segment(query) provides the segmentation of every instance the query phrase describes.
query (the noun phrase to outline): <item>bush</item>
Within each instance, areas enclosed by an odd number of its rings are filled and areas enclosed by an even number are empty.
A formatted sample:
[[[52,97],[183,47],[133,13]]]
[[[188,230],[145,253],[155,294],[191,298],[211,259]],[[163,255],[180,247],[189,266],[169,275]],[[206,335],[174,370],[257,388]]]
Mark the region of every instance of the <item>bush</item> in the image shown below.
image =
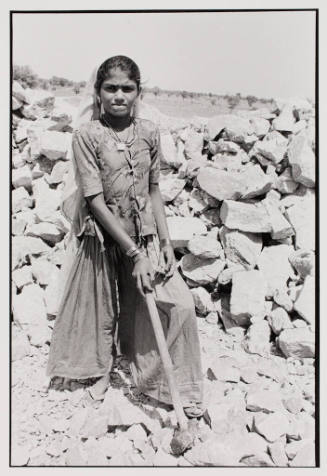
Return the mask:
[[[30,88],[37,88],[39,84],[39,80],[38,75],[34,73],[30,67],[26,65],[22,66],[17,65],[13,65],[13,79],[17,81],[25,88],[29,87]]]

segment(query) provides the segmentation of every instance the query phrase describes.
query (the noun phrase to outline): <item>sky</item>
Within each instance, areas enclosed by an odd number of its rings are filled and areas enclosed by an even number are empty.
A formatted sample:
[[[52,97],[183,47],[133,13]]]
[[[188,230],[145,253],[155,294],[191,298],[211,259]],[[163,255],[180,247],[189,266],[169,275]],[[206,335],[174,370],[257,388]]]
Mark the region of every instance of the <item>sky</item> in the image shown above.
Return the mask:
[[[13,63],[21,65],[29,65],[41,78],[49,78],[54,75],[74,80],[88,80],[93,69],[110,56],[121,54],[131,57],[140,67],[142,79],[148,87],[157,86],[164,89],[210,92],[216,94],[250,94],[262,98],[300,96],[314,99],[315,91],[315,12],[271,12],[124,13],[24,14],[14,13],[13,18]]]

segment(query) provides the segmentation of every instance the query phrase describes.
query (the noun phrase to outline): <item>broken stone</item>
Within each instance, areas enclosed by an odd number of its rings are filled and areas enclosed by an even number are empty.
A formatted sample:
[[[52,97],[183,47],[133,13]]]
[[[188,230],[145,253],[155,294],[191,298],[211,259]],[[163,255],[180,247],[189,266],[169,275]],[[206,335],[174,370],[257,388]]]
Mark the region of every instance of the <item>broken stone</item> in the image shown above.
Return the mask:
[[[271,328],[275,335],[279,335],[281,331],[285,329],[292,328],[293,326],[289,316],[285,310],[286,309],[284,309],[280,307],[276,307],[276,308],[272,310],[270,314],[268,316],[268,321],[269,323]]]
[[[31,355],[31,350],[28,338],[26,334],[22,331],[18,331],[17,327],[13,325],[13,333],[11,347],[12,345],[12,361],[14,362],[22,359],[27,356]]]
[[[24,210],[33,206],[33,198],[28,194],[27,190],[23,187],[15,188],[12,192],[12,212],[15,213]]]
[[[276,391],[275,392],[271,391],[264,390],[256,392],[248,392],[246,396],[246,409],[255,412],[272,413],[278,411],[283,411],[283,407],[281,399],[280,392]]]
[[[316,324],[315,323],[315,279],[311,276],[307,276],[304,281],[304,283],[299,295],[294,303],[294,310],[307,322],[312,325]]]
[[[287,209],[285,215],[295,231],[295,245],[296,249],[304,249],[310,251],[315,249],[315,203],[311,200],[306,200],[292,206]]]
[[[180,155],[177,154],[177,150],[173,139],[171,135],[168,131],[160,131],[160,143],[162,154],[163,165],[169,166],[175,168],[179,168],[182,164]]]
[[[18,252],[24,259],[28,256],[35,255],[43,255],[47,253],[51,248],[47,245],[39,238],[20,236],[14,236],[12,239],[12,245],[13,253]]]
[[[304,448],[310,443],[312,443],[312,440],[308,439],[301,439],[303,440],[293,441],[289,442],[285,447],[285,452],[289,460],[293,460],[299,451],[299,450]]]
[[[46,289],[44,293],[44,297],[46,308],[47,315],[52,316],[57,316],[59,308],[62,294],[62,290],[60,278],[60,270],[56,267],[52,269],[52,273],[49,277],[48,284]]]
[[[78,443],[67,450],[65,457],[65,465],[68,466],[85,466],[87,463],[87,458],[84,452],[83,453]]]
[[[18,289],[22,289],[25,285],[31,284],[33,283],[33,279],[31,271],[31,266],[23,266],[22,268],[14,270],[12,274],[12,279]]]
[[[79,435],[85,438],[89,438],[91,437],[98,438],[105,435],[107,432],[107,427],[108,425],[102,414],[101,415],[99,411],[92,408],[89,408],[84,422],[79,431]]]
[[[293,307],[293,302],[289,295],[285,290],[280,289],[276,289],[273,296],[274,302],[288,312],[292,311]]]
[[[251,124],[253,128],[253,131],[256,136],[260,138],[264,137],[269,131],[270,127],[270,124],[268,120],[260,117],[253,117],[249,119]]]
[[[290,462],[289,464],[292,468],[292,466],[299,467],[314,467],[316,466],[315,457],[315,446],[314,442],[306,442],[298,451],[295,457]]]
[[[240,117],[235,115],[229,114],[221,114],[223,115],[214,116],[209,119],[207,126],[210,139],[214,140],[219,133],[225,128],[228,138],[234,142],[240,143],[244,142],[248,135],[253,134],[253,127],[248,119]]]
[[[203,133],[199,133],[191,129],[187,135],[185,142],[185,154],[187,159],[192,159],[197,158],[202,156],[202,152],[204,140],[203,137]]]
[[[294,235],[294,231],[290,223],[289,223],[281,212],[278,205],[275,200],[273,200],[270,198],[266,198],[260,202],[266,210],[268,215],[271,228],[271,234],[272,238],[278,240],[282,239],[287,238]]]
[[[13,310],[14,320],[19,324],[24,325],[37,324],[42,325],[42,323],[46,323],[46,318],[44,298],[44,292],[38,285],[34,284],[29,285],[25,286],[20,294],[15,296],[15,300],[13,302]]]
[[[263,248],[258,261],[258,268],[263,274],[267,282],[267,288],[266,297],[272,297],[277,289],[285,289],[287,284],[288,279],[294,275],[293,271],[288,259],[293,250],[294,249],[290,246],[282,244],[280,245],[275,245]]]
[[[206,259],[210,259],[217,258],[221,255],[222,247],[217,238],[211,237],[212,236],[194,235],[190,240],[187,245],[187,247],[192,254],[199,257]]]
[[[250,366],[245,366],[240,369],[240,377],[242,381],[249,384],[254,382],[258,380],[258,376],[257,371]],[[242,329],[243,331],[244,334],[244,329]]]
[[[240,370],[224,361],[227,359],[221,358],[211,363],[210,367],[208,369],[208,377],[212,380],[217,380],[227,382],[239,382],[240,378]]]
[[[315,155],[312,149],[308,143],[308,139],[305,133],[301,133],[296,135],[295,135],[290,143],[288,150],[288,156],[290,164],[292,168],[292,176],[295,181],[304,185],[307,187],[315,187]]]
[[[271,230],[271,226],[268,214],[265,208],[260,203],[248,203],[229,200],[224,200],[220,210],[220,217],[224,225],[230,229],[235,229],[247,232],[259,233],[270,232]]]
[[[63,236],[62,232],[52,223],[40,222],[42,223],[33,224],[28,226],[25,232],[26,236],[38,237],[51,244],[55,244],[62,240]]]
[[[269,453],[275,465],[279,467],[284,467],[288,466],[288,459],[286,455],[285,450],[283,443],[277,440],[277,441],[268,445]]]
[[[265,309],[264,305],[266,290],[266,283],[264,277],[260,271],[254,270],[248,271],[241,271],[233,273],[232,282],[232,288],[230,304],[230,310],[233,320],[240,326],[248,325],[250,317],[258,314],[265,313]]]
[[[306,328],[294,328],[292,329],[286,329],[282,331],[278,338],[277,342],[279,347],[283,353],[286,357],[313,358],[315,357],[315,335],[310,331]]]
[[[266,415],[259,413],[254,415],[254,429],[260,434],[265,437],[267,441],[272,443],[282,436],[286,434],[289,424],[288,418],[281,412],[276,412]],[[264,417],[261,416],[264,415]]]
[[[27,103],[26,104],[30,103],[30,98],[28,92],[29,91],[26,91],[18,81],[14,80],[12,82],[12,95],[17,99],[23,103]]]
[[[214,309],[214,305],[212,301],[211,296],[205,288],[201,287],[195,287],[197,288],[193,288],[189,291],[191,291],[193,297],[196,310],[198,314],[205,316]]]
[[[241,264],[246,269],[251,269],[256,265],[262,249],[262,240],[260,235],[245,232],[241,232],[237,230],[231,230],[224,226],[220,230],[219,235],[223,245],[225,253],[227,259],[234,263]]]
[[[246,167],[242,172],[229,172],[209,167],[202,168],[197,176],[197,181],[201,189],[219,201],[226,200],[234,200],[251,198],[266,193],[270,188],[272,183],[268,176],[264,173],[259,165]]]
[[[207,230],[205,226],[199,218],[191,217],[168,217],[167,222],[172,244],[173,244],[174,248],[181,248],[186,247],[189,241],[194,235],[198,234],[200,235],[206,233]]]
[[[225,139],[220,139],[216,142],[213,142],[209,143],[209,149],[213,154],[214,155],[220,153],[237,154],[240,150],[240,146],[234,142],[223,140]],[[211,151],[210,149],[210,143],[212,148]],[[213,150],[214,147],[214,152]]]
[[[69,134],[61,132],[55,131],[44,131],[41,136],[40,145],[40,150],[41,154],[45,156],[51,160],[66,159],[67,157],[69,146]]]
[[[216,438],[212,438],[212,439],[203,443],[199,443],[189,450],[184,454],[184,458],[188,461],[194,466],[238,466],[238,459],[236,454],[231,451],[228,447],[219,443]]]
[[[245,464],[246,466],[255,467],[257,466],[262,467],[267,467],[274,466],[274,463],[268,454],[264,452],[262,452],[251,456],[247,456],[247,457],[241,459],[241,463]]]
[[[194,255],[190,253],[183,256],[181,260],[181,270],[184,276],[197,285],[204,285],[212,283],[216,281],[220,273],[223,269],[225,265],[224,261],[220,259],[203,259]]]
[[[261,320],[250,325],[247,332],[246,336],[243,342],[243,348],[249,353],[254,354],[258,354],[262,356],[268,355],[270,350],[270,326],[266,320]]]
[[[47,285],[50,283],[52,275],[57,273],[58,269],[57,266],[56,266],[47,260],[43,258],[39,258],[41,259],[33,259],[32,262],[32,273],[38,284],[42,286]]]
[[[58,184],[62,182],[63,182],[63,180],[64,176],[68,169],[68,163],[64,161],[58,160],[55,164],[51,172],[50,179],[49,177],[50,183],[51,184]]]
[[[163,199],[165,203],[171,202],[172,201],[180,194],[183,189],[185,185],[185,180],[172,176],[160,181],[160,191]]]
[[[255,156],[259,161],[263,165],[267,165],[271,162],[276,165],[283,159],[286,153],[287,149],[287,144],[288,142],[283,135],[276,131],[267,134],[262,141],[257,141],[253,147],[250,152],[250,157]]]
[[[28,165],[24,165],[24,166],[18,169],[16,169],[12,170],[12,183],[15,189],[18,189],[19,187],[23,187],[28,190],[32,190],[32,176],[30,168]]]
[[[307,276],[314,276],[315,262],[315,256],[313,252],[307,250],[301,249],[296,251],[290,255],[289,260],[291,264],[300,275],[303,279]]]
[[[295,182],[290,167],[288,167],[280,174],[275,182],[275,186],[277,190],[283,194],[289,194],[294,193],[294,192],[298,187],[299,186],[298,182]]]

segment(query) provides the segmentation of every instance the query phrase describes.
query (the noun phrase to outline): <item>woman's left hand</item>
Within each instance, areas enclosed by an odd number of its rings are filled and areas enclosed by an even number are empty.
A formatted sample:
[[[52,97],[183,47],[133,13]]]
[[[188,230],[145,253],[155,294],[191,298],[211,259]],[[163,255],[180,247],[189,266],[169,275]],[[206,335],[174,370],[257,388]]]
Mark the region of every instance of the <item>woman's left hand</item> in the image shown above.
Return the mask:
[[[160,256],[160,261],[163,265],[163,269],[165,274],[166,279],[170,278],[173,274],[175,270],[176,264],[173,246],[171,244],[167,244],[161,247]]]

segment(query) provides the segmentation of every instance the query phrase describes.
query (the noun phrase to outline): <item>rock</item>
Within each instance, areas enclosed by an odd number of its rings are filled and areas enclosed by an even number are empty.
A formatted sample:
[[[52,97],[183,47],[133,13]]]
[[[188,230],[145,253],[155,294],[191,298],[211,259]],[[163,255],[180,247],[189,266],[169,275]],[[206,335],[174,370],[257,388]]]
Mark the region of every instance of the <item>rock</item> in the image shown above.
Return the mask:
[[[28,210],[20,212],[12,216],[12,234],[15,235],[23,235],[25,229],[28,223],[29,224],[35,223],[35,215],[33,211],[28,209]]]
[[[251,316],[265,313],[265,309],[264,305],[266,290],[266,283],[263,275],[260,271],[254,270],[248,271],[241,271],[233,273],[232,282],[232,288],[230,304],[230,310],[233,320],[239,325],[247,325]]]
[[[60,270],[56,267],[52,269],[52,273],[50,277],[49,276],[49,281],[46,289],[44,293],[44,297],[45,301],[47,315],[52,316],[56,316],[58,312],[62,294],[62,290],[60,276]]]
[[[247,332],[246,336],[243,342],[243,348],[249,353],[254,354],[258,354],[262,356],[266,356],[270,350],[270,327],[266,320],[261,320],[250,325]]]
[[[33,279],[31,270],[31,266],[23,266],[22,268],[14,270],[12,273],[12,279],[18,289],[22,289],[25,285],[31,284],[33,283]]]
[[[262,165],[267,165],[271,162],[276,165],[283,159],[286,153],[287,149],[287,144],[288,142],[283,135],[275,131],[267,134],[262,141],[257,141],[253,147],[250,152],[250,157],[256,157]]]
[[[240,117],[235,115],[229,114],[222,114],[220,115],[211,117],[208,121],[207,127],[210,139],[214,140],[219,133],[224,129],[226,130],[228,138],[234,142],[244,142],[248,135],[253,134],[253,128],[248,119]]]
[[[84,445],[83,450],[85,452],[87,460],[87,465],[90,466],[107,466],[109,462],[106,456],[101,447],[99,447],[98,443],[99,442],[92,437],[86,441]]]
[[[24,166],[25,164],[24,154],[20,154],[19,152],[14,149],[12,152],[12,164],[13,168],[18,169]]]
[[[281,412],[275,412],[270,414],[262,416],[264,414],[260,413],[254,415],[254,429],[260,434],[265,437],[267,441],[272,443],[282,436],[286,434],[289,424],[288,418]]]
[[[12,110],[15,111],[19,109],[23,106],[23,102],[20,101],[13,96],[12,97]]]
[[[293,310],[293,302],[289,295],[285,290],[281,289],[276,289],[273,296],[274,302],[288,312],[289,312]]]
[[[14,236],[12,239],[12,244],[13,254],[18,253],[24,259],[32,255],[43,255],[49,252],[51,248],[47,245],[39,238],[30,237],[22,236]]]
[[[284,467],[288,466],[288,459],[286,455],[284,445],[278,440],[268,445],[269,455],[270,453],[271,458],[276,466],[280,467]]]
[[[246,396],[246,409],[255,412],[272,413],[278,411],[283,411],[283,407],[280,394],[281,393],[277,391],[263,390],[262,391],[248,392]]]
[[[218,259],[203,259],[194,255],[190,253],[183,256],[181,260],[181,268],[183,275],[197,285],[204,285],[215,282],[223,269],[225,265],[225,261]]]
[[[299,414],[303,408],[303,403],[304,401],[301,396],[292,396],[291,394],[291,396],[283,398],[283,402],[284,406],[290,413],[295,414]]]
[[[171,202],[172,201],[180,194],[183,189],[185,185],[185,180],[171,176],[173,177],[170,177],[160,181],[160,189],[162,197],[165,203]]]
[[[244,266],[240,264],[235,264],[230,261],[227,260],[227,265],[228,267],[223,270],[220,274],[218,278],[218,283],[224,285],[229,284],[232,280],[233,274],[238,271],[244,271]]]
[[[108,423],[103,417],[103,416],[99,411],[92,408],[89,408],[84,422],[79,431],[79,435],[85,438],[89,438],[91,437],[98,438],[105,435],[107,433],[107,429]]]
[[[12,347],[12,361],[15,362],[31,354],[31,350],[28,338],[26,334],[22,331],[18,331],[17,327],[13,325]]]
[[[192,130],[190,130],[187,136],[185,143],[185,154],[187,159],[195,159],[202,156],[202,152],[204,141],[203,137],[203,133],[199,133]]]
[[[276,308],[272,310],[270,314],[268,316],[268,321],[269,323],[271,328],[275,335],[279,335],[281,331],[285,329],[292,328],[293,326],[289,316],[285,310],[286,309],[284,309],[280,307],[276,307]]]
[[[211,259],[220,257],[222,251],[222,247],[217,239],[211,236],[195,235],[190,240],[187,245],[188,250],[194,255],[206,259]]]
[[[292,206],[288,208],[285,213],[286,219],[290,222],[292,226],[295,231],[295,245],[296,249],[304,249],[308,251],[315,249],[315,206],[314,201],[310,200],[306,200]]]
[[[258,268],[263,273],[268,285],[266,295],[268,297],[272,297],[277,289],[285,289],[289,278],[294,274],[288,259],[293,250],[294,249],[290,246],[282,244],[280,245],[275,245],[263,248],[258,261]]]
[[[68,166],[67,162],[59,160],[55,163],[55,164],[51,172],[50,179],[50,184],[58,184],[62,182],[64,178],[64,174],[68,171]]]
[[[38,237],[51,244],[55,244],[62,240],[63,234],[55,225],[51,223],[42,222],[35,224],[30,225],[26,228],[25,235],[27,236]]]
[[[289,464],[292,467],[314,467],[316,466],[315,455],[315,446],[314,442],[308,442],[300,448],[294,458]]]
[[[173,139],[171,135],[168,131],[160,131],[160,143],[162,154],[163,169],[168,165],[169,167],[178,168],[182,165],[181,159],[180,155],[177,154],[177,150]]]
[[[283,132],[293,132],[293,130],[295,122],[295,118],[293,112],[293,107],[290,105],[286,105],[282,110],[277,118],[276,118],[272,121],[272,125],[274,129],[275,130]]]
[[[216,142],[209,142],[208,147],[209,147],[209,151],[214,155],[219,154],[217,153],[237,154],[240,150],[240,146],[234,142],[229,141],[222,139],[220,139]]]
[[[66,159],[68,154],[69,146],[69,134],[61,132],[55,131],[46,131],[42,133],[40,143],[40,150],[41,154],[45,156],[51,160]]]
[[[203,167],[197,176],[197,181],[201,189],[218,200],[234,200],[251,198],[266,193],[270,188],[272,183],[268,176],[264,173],[259,165],[246,167],[242,172],[229,172],[209,167]]]
[[[225,253],[227,259],[234,263],[241,264],[246,269],[252,269],[256,265],[262,249],[262,240],[260,235],[252,233],[241,232],[237,230],[231,230],[224,226],[220,230],[219,234]]]
[[[205,319],[208,324],[217,325],[219,321],[219,313],[215,311],[212,311],[207,314]]]
[[[30,168],[28,165],[24,165],[24,166],[18,169],[13,169],[12,172],[12,183],[15,189],[20,188],[18,187],[23,187],[28,190],[32,190],[32,176]]]
[[[288,167],[280,174],[275,182],[275,186],[277,190],[283,194],[289,194],[294,193],[294,192],[298,187],[299,186],[298,182],[295,182],[292,175],[291,169],[292,168]]]
[[[250,383],[252,383],[258,380],[258,375],[255,369],[254,369],[250,366],[245,366],[240,369],[240,377],[242,381],[249,384]],[[244,334],[244,329],[242,329],[243,331]]]
[[[53,213],[59,209],[61,204],[61,191],[51,189],[43,177],[33,181],[33,193],[35,200],[35,212],[40,222],[41,221],[48,221],[49,217],[51,217]]]
[[[287,329],[282,331],[278,338],[278,345],[281,350],[286,357],[313,358],[315,357],[315,335],[310,331],[306,328],[295,328],[291,329]]]
[[[29,463],[30,459],[30,452],[28,448],[17,444],[13,444],[11,449],[11,453],[10,464],[14,467],[21,466],[25,466]]]
[[[168,454],[160,449],[158,449],[153,460],[153,466],[157,467],[164,466],[177,466],[177,458],[169,454]]]
[[[58,268],[54,264],[43,258],[38,259],[32,259],[32,272],[33,276],[38,284],[42,286],[48,285],[51,281],[51,275],[58,273]]]
[[[225,362],[227,359],[221,358],[211,363],[210,367],[208,369],[208,376],[210,380],[217,380],[225,382],[239,382],[240,378],[240,370],[237,368],[232,366]]]
[[[77,444],[68,449],[65,455],[65,465],[68,466],[86,466],[87,462],[87,458],[84,452],[82,452],[80,446]]]
[[[26,91],[18,81],[14,80],[12,82],[12,95],[18,100],[23,103],[29,104],[30,102],[30,98],[28,92],[29,91]]]
[[[184,454],[184,458],[188,461],[194,466],[238,466],[238,459],[236,454],[231,451],[228,447],[219,443],[215,437],[210,440],[203,443],[199,443],[189,450]]]
[[[198,189],[194,188],[193,188],[189,196],[189,200],[188,204],[190,208],[190,209],[194,211],[194,213],[202,213],[207,207],[207,205],[203,199],[201,193]]]
[[[302,249],[297,250],[289,256],[289,260],[294,269],[298,272],[301,277],[304,278],[307,276],[314,276],[315,262],[315,257],[314,252]]]
[[[261,138],[265,136],[269,131],[270,127],[270,124],[268,120],[260,117],[253,117],[249,119],[253,129],[254,134],[258,137]]]
[[[292,168],[292,176],[295,181],[304,185],[307,187],[315,187],[315,155],[310,146],[308,142],[308,139],[305,133],[301,133],[294,136],[291,141],[288,150],[288,156],[290,164]]]
[[[194,301],[195,306],[197,313],[204,316],[206,315],[214,309],[214,304],[209,293],[205,288],[201,287],[197,287],[195,288],[191,288],[190,290],[192,294]]]
[[[224,225],[229,228],[247,232],[260,233],[271,232],[271,226],[269,217],[265,208],[260,203],[248,203],[229,200],[225,200],[222,205],[220,211],[220,217]]]
[[[33,198],[28,194],[27,190],[23,187],[19,187],[12,191],[12,212],[15,213],[24,210],[33,206]]]
[[[125,436],[132,441],[139,440],[147,441],[147,434],[142,425],[140,424],[136,424],[131,426],[130,426],[126,432],[125,431]]]
[[[312,325],[316,324],[315,323],[315,278],[311,276],[307,276],[304,281],[304,283],[299,295],[294,303],[294,310],[307,322]]]
[[[312,444],[312,440],[308,439],[304,439],[302,440],[289,442],[285,447],[285,452],[287,456],[290,460],[294,459],[297,454],[301,449],[305,448],[308,444]]]
[[[282,239],[287,238],[294,235],[294,231],[290,223],[289,223],[281,212],[276,201],[270,198],[266,198],[261,201],[262,206],[266,209],[271,228],[271,234],[272,238],[278,240]]]
[[[262,452],[256,454],[252,456],[248,456],[244,458],[242,458],[241,463],[245,464],[247,466],[253,467],[257,466],[262,467],[266,467],[275,466],[274,463],[268,454],[264,452]]]
[[[187,217],[168,217],[167,221],[169,232],[171,239],[174,248],[179,248],[186,247],[189,241],[194,235],[198,234],[200,235],[206,233],[207,230],[206,227],[199,218]]]

